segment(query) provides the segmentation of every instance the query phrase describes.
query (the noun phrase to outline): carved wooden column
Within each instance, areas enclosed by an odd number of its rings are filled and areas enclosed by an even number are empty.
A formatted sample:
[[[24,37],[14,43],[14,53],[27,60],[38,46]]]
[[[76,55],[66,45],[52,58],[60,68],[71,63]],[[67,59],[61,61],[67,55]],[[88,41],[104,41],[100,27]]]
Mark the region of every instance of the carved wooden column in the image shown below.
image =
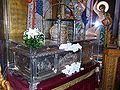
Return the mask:
[[[103,68],[102,83],[102,90],[116,90],[114,89],[115,85],[116,73],[117,69],[117,65],[118,59],[120,56],[120,49],[106,49],[104,52]]]

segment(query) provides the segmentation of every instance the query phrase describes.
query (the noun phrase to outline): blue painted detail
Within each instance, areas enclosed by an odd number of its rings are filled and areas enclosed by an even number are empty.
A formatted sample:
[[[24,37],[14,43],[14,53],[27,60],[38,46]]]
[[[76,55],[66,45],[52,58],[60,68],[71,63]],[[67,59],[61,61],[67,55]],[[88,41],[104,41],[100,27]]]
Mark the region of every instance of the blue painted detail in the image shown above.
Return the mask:
[[[36,13],[37,13],[42,16],[43,16],[43,0],[36,0]]]

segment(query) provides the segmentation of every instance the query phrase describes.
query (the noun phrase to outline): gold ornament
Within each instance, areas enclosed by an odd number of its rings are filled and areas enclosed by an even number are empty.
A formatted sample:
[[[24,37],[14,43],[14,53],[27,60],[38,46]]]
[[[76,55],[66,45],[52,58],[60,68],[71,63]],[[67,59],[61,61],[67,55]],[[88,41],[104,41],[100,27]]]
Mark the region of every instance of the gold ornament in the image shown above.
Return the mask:
[[[1,72],[2,68],[1,70],[1,64],[0,67],[0,90],[2,89],[3,90],[12,90],[8,81],[6,80],[4,80],[4,78]]]
[[[107,12],[109,8],[109,7],[108,3],[104,1],[100,1],[97,5],[97,8],[100,12],[100,8],[98,8],[102,5],[106,6],[105,7],[105,12]]]

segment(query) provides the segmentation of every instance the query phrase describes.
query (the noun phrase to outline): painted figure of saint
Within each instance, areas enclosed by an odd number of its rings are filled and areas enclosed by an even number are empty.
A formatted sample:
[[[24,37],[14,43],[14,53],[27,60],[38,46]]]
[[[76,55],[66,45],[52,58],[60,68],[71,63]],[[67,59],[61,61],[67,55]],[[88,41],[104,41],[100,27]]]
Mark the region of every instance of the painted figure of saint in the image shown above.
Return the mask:
[[[102,1],[98,3],[98,0],[96,0],[96,1],[93,8],[94,12],[97,14],[97,18],[95,23],[93,27],[89,28],[86,33],[87,36],[90,37],[97,37],[95,38],[99,39],[99,45],[103,45],[104,44],[104,40],[105,28],[107,28],[109,26],[110,28],[112,21],[109,13],[107,13],[107,12],[109,8],[109,6],[107,2],[103,1]]]

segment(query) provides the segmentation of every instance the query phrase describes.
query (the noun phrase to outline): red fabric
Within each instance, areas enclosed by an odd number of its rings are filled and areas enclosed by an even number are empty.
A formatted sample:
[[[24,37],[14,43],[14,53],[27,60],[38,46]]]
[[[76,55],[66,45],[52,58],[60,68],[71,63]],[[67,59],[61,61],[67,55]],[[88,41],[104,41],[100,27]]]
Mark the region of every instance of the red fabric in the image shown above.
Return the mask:
[[[85,69],[84,71],[80,71],[80,72],[73,75],[69,77],[67,77],[63,74],[58,75],[52,78],[45,80],[41,82],[37,85],[37,90],[50,90],[61,85],[66,83],[85,74],[90,71],[94,69],[94,67],[95,69],[97,65],[92,65],[94,66],[90,66],[90,67]],[[86,79],[82,81],[67,89],[68,90],[96,90],[94,89],[98,87],[98,82],[97,77],[95,72],[93,75]],[[8,74],[8,79],[10,83],[14,90],[29,90],[28,87],[28,83],[25,83],[27,82],[23,79],[20,78],[22,77],[11,76],[13,75]]]
[[[96,74],[93,74],[92,76],[84,80],[69,88],[66,90],[96,90],[94,89],[98,87],[98,83],[96,78]]]
[[[68,82],[81,76],[94,69],[95,67],[96,69],[97,64],[92,66],[91,66],[87,68],[86,66],[86,69],[84,71],[80,71],[80,72],[73,75],[69,77],[66,77],[66,76],[62,74],[57,76],[44,81],[39,84],[38,84],[37,88],[39,89],[37,90],[51,90],[51,89],[59,86]],[[96,87],[98,87],[98,82],[96,73],[94,74],[90,77],[73,86],[68,89],[69,90],[95,90]]]
[[[32,19],[32,27],[34,30],[35,26],[35,19],[36,7],[36,0],[34,0],[33,4],[33,8]]]
[[[29,90],[28,83],[27,84],[26,80],[21,79],[21,77],[17,77],[13,75],[9,74],[8,73],[7,78],[13,90]]]

